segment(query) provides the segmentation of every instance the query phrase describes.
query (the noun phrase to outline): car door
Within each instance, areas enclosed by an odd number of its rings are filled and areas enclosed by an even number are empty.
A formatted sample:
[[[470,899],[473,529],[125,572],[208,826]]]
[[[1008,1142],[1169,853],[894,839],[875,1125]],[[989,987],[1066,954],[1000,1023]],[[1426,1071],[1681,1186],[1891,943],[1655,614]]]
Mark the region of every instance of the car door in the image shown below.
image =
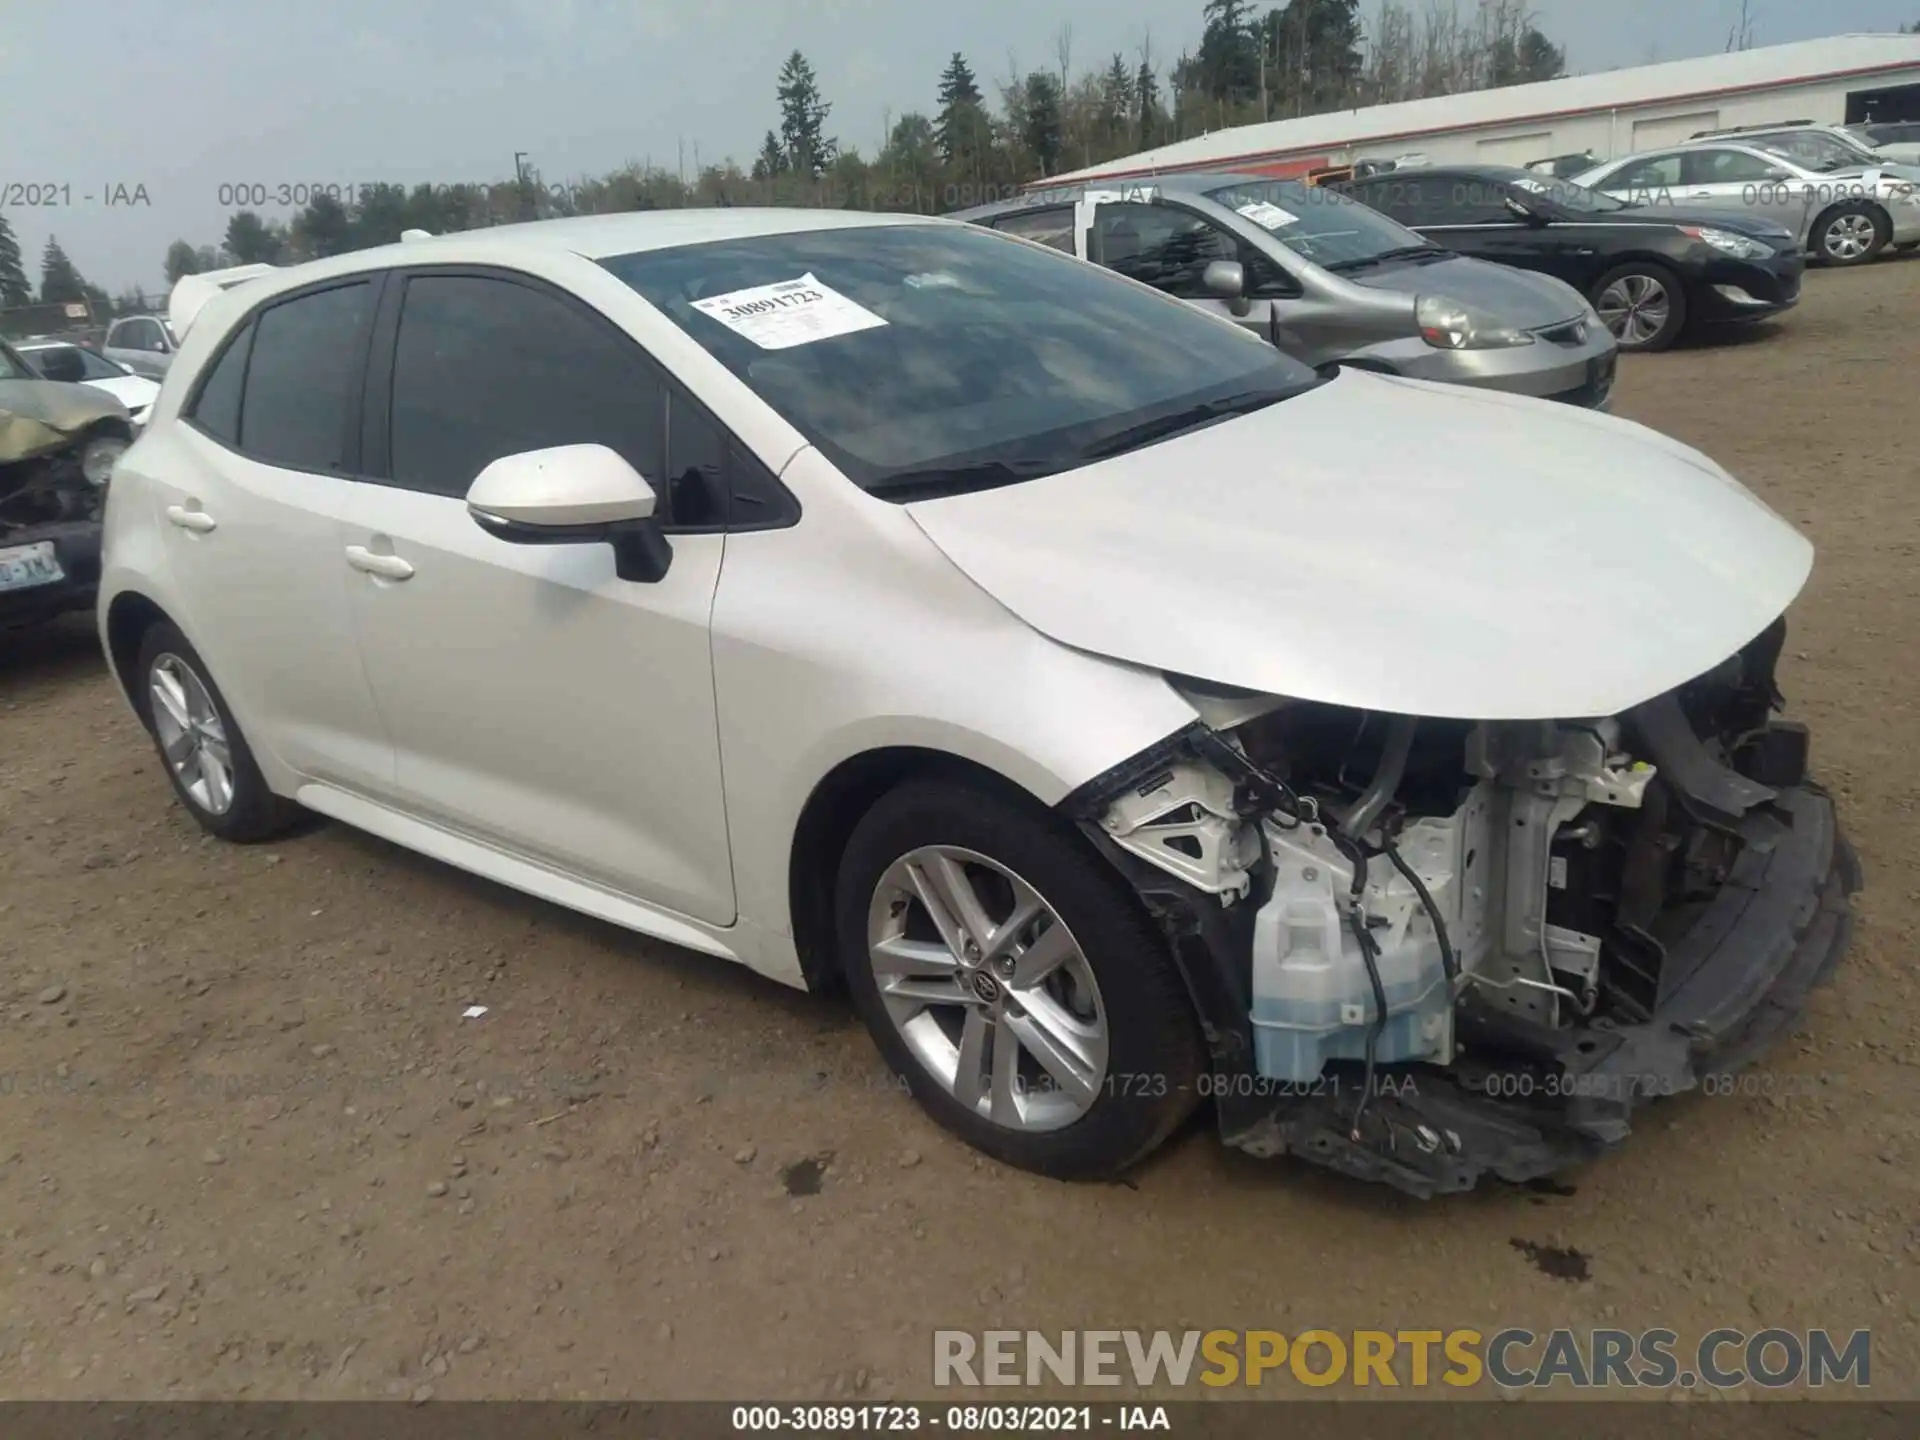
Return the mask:
[[[1277,263],[1208,217],[1167,198],[1154,202],[1095,199],[1086,235],[1087,259],[1226,318],[1314,364],[1318,327],[1292,323],[1291,307],[1302,298],[1302,287]],[[1241,264],[1248,284],[1245,297],[1239,303],[1216,296],[1203,285],[1204,269],[1214,260]]]
[[[712,424],[627,335],[581,301],[535,279],[500,270],[423,267],[396,276],[382,313],[368,389],[367,443],[385,483],[359,485],[335,561],[344,573],[366,673],[395,748],[395,802],[412,814],[605,889],[717,925],[735,918],[710,652],[710,615],[725,542],[725,499],[715,494],[725,443]],[[608,544],[520,545],[490,535],[469,516],[464,496],[485,465],[507,454],[595,441],[615,449],[654,486],[673,554],[666,576],[651,584],[618,579]]]
[[[1796,235],[1803,234],[1809,215],[1809,193],[1790,169],[1750,150],[1728,147],[1704,147],[1683,153],[1679,194],[1686,208],[1737,217],[1763,219],[1784,225]]]
[[[175,585],[175,615],[241,718],[254,747],[268,751],[305,778],[360,791],[383,790],[392,782],[392,753],[367,685],[347,607],[337,516],[351,489],[364,361],[380,281],[363,277],[278,297],[237,330],[199,379],[182,410],[183,422],[160,436],[168,462],[151,470],[154,519]]]

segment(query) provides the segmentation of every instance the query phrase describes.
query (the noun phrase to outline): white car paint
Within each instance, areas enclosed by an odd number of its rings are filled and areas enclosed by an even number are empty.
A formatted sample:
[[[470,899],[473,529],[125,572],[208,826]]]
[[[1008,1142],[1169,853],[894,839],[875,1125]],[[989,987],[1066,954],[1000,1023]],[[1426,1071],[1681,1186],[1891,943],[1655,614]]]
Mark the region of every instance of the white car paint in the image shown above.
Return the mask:
[[[274,272],[278,268],[264,262],[199,273],[184,277],[170,291],[167,324],[177,343],[183,342],[193,322],[209,300],[245,282]]]
[[[1023,619],[1067,645],[1237,687],[1378,711],[1436,717],[1519,719],[1610,715],[1697,675],[1739,647],[1786,609],[1811,571],[1811,544],[1706,456],[1629,421],[1498,393],[1345,370],[1337,381],[1280,406],[1062,475],[911,505],[913,517],[952,560]]]
[[[504,883],[802,985],[788,890],[796,827],[809,795],[842,762],[897,746],[966,758],[1049,804],[1198,718],[1161,669],[1372,703],[1492,718],[1593,711],[1645,698],[1732,651],[1781,611],[1807,575],[1806,542],[1703,456],[1637,427],[1551,404],[1358,378],[1050,481],[906,508],[867,494],[693,339],[594,261],[600,256],[732,236],[939,220],[744,209],[594,217],[433,238],[274,272],[199,300],[146,434],[121,460],[108,505],[100,613],[104,634],[117,596],[137,592],[173,616],[212,669],[274,792]],[[254,303],[308,282],[400,264],[497,264],[549,282],[596,309],[672,372],[799,500],[803,518],[789,529],[673,537],[673,567],[659,585],[619,581],[606,545],[504,545],[473,523],[463,500],[276,469],[233,455],[178,418],[195,377]],[[402,582],[355,563],[355,555],[404,555],[414,572]]]

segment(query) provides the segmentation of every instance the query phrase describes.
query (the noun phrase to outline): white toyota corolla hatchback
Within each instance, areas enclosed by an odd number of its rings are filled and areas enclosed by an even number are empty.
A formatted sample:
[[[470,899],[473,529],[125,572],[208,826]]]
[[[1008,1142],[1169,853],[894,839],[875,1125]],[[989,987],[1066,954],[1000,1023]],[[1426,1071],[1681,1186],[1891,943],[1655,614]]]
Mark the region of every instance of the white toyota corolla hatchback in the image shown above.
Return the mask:
[[[1109,1174],[1151,1151],[1204,1099],[1228,1143],[1257,1154],[1292,1153],[1423,1195],[1565,1168],[1617,1142],[1648,1099],[1717,1080],[1792,1020],[1844,949],[1859,870],[1773,684],[1787,609],[1810,572],[1809,544],[1709,458],[1637,425],[1548,403],[1354,372],[1316,374],[1227,322],[1044,247],[954,222],[833,212],[735,209],[584,218],[419,240],[209,287],[146,428],[111,479],[98,621],[112,665],[194,819],[219,837],[259,841],[311,810],[523,890],[802,987],[847,986],[886,1059],[940,1123],[996,1157],[1060,1176]]]

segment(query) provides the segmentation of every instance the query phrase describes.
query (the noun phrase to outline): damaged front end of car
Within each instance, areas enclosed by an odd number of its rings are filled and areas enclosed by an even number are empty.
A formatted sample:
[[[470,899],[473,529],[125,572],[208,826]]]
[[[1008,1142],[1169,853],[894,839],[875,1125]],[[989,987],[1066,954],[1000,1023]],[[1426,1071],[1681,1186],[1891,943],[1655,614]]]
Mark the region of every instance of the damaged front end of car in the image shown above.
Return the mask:
[[[1827,795],[1809,776],[1806,729],[1780,720],[1774,673],[1786,630],[1782,619],[1712,671],[1615,716],[1503,722],[1400,717],[1177,680],[1202,719],[1154,749],[1080,788],[1062,806],[1135,886],[1172,941],[1211,1048],[1210,1088],[1226,1142],[1258,1156],[1291,1154],[1422,1196],[1469,1189],[1486,1175],[1520,1183],[1580,1164],[1622,1141],[1639,1106],[1744,1066],[1795,1019],[1846,948],[1861,870]]]
[[[38,381],[0,381],[0,627],[33,624],[63,612],[91,607],[98,588],[105,498],[112,469],[134,438],[125,408],[109,396],[80,386]]]

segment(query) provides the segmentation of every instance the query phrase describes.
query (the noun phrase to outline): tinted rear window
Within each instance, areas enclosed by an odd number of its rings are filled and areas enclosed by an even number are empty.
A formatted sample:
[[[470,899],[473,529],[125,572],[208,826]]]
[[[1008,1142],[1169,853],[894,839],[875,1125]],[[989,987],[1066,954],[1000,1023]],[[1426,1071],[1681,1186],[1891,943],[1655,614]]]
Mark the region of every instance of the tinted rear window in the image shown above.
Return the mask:
[[[230,340],[204,382],[188,413],[188,418],[210,436],[230,446],[238,444],[242,389],[254,327],[250,322],[241,332]]]

